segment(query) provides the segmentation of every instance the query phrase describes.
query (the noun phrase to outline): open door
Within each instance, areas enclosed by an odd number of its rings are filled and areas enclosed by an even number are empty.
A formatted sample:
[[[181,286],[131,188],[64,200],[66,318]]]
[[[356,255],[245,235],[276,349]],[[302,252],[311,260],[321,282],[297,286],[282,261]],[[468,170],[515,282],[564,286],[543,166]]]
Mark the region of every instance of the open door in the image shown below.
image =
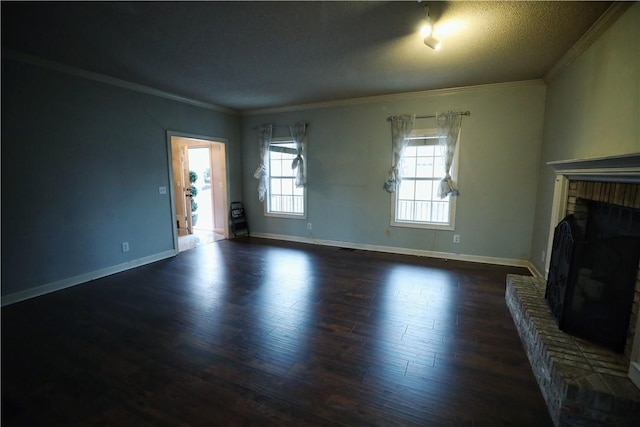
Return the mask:
[[[176,216],[176,224],[178,236],[182,236],[193,233],[191,214],[191,196],[189,180],[189,165],[188,150],[186,142],[181,141],[181,138],[177,138],[175,142],[172,139],[172,148],[173,187],[173,192],[175,199],[174,203]]]
[[[176,247],[180,251],[229,237],[227,198],[226,142],[173,134],[169,133],[169,139],[171,158],[172,200],[174,215],[174,226]]]

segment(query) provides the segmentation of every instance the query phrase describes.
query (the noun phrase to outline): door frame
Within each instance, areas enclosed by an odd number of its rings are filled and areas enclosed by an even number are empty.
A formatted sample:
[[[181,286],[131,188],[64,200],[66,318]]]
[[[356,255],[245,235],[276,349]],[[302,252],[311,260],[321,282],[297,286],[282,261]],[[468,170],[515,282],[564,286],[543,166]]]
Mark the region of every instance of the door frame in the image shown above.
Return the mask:
[[[229,197],[229,174],[228,149],[227,139],[223,138],[214,137],[175,131],[167,131],[167,148],[168,162],[169,184],[169,196],[171,208],[171,220],[174,245],[174,249],[178,254],[178,235],[177,218],[175,205],[176,199],[174,188],[173,161],[172,154],[172,138],[178,138],[191,139],[195,142],[204,145],[223,144],[224,173],[222,175],[224,182],[223,181],[222,203],[223,205],[222,210],[224,226],[224,238],[229,239],[229,226],[228,209],[227,209]]]

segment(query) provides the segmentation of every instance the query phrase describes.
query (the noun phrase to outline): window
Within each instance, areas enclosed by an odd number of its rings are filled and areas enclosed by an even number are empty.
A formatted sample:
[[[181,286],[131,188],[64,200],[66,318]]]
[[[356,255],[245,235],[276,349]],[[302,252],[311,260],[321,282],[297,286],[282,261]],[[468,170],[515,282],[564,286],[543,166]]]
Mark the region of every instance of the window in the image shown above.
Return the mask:
[[[392,212],[392,225],[397,226],[454,230],[455,197],[448,196],[444,199],[440,199],[437,194],[441,179],[445,176],[444,162],[435,129],[431,130],[417,130],[412,132],[409,142],[404,151],[401,167],[402,178],[399,188],[394,194]],[[452,178],[456,179],[456,165],[454,161],[451,172]]]
[[[265,214],[276,216],[289,216],[301,218],[305,218],[306,194],[305,187],[295,187],[296,170],[291,167],[293,161],[297,156],[296,145],[291,139],[281,140],[275,139],[271,141],[269,152],[268,173],[267,192],[268,190],[267,201],[265,205]]]

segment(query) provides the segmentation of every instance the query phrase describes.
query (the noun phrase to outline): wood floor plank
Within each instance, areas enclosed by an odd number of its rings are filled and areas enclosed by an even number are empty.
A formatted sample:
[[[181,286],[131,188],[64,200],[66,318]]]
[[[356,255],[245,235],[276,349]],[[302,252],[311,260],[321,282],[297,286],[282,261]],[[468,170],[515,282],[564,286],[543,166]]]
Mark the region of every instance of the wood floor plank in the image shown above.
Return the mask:
[[[230,425],[309,425],[548,426],[552,423],[503,298],[507,273],[528,274],[524,269],[336,248],[244,237],[205,245],[171,258],[78,286],[2,308],[2,426],[63,425],[171,426]]]

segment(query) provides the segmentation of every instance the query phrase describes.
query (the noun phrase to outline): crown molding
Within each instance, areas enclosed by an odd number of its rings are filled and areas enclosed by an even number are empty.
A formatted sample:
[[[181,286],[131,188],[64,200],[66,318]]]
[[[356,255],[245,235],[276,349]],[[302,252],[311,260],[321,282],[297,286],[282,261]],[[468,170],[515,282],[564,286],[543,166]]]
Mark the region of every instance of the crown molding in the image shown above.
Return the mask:
[[[373,103],[398,101],[429,97],[448,96],[463,93],[498,90],[535,85],[546,85],[544,81],[540,79],[449,88],[391,94],[329,101],[270,108],[250,110],[237,110],[178,95],[150,87],[74,67],[68,65],[12,50],[2,49],[2,57],[71,75],[151,95],[224,113],[243,116],[267,114],[316,109],[358,105]]]
[[[12,50],[2,49],[2,57],[36,66],[86,79],[143,93],[179,102],[228,114],[239,115],[238,111],[233,109],[178,95],[168,92],[150,87],[82,69]]]
[[[349,106],[373,103],[397,101],[429,97],[446,96],[463,93],[499,90],[535,85],[547,85],[540,79],[520,81],[457,87],[421,91],[400,93],[347,99],[280,107],[250,110],[245,110],[240,113],[242,116],[246,116],[268,114],[315,109]]]
[[[615,1],[585,33],[560,59],[549,71],[544,77],[545,84],[549,84],[552,82],[577,59],[621,16],[626,12],[628,8],[634,4],[634,2],[626,1]]]

